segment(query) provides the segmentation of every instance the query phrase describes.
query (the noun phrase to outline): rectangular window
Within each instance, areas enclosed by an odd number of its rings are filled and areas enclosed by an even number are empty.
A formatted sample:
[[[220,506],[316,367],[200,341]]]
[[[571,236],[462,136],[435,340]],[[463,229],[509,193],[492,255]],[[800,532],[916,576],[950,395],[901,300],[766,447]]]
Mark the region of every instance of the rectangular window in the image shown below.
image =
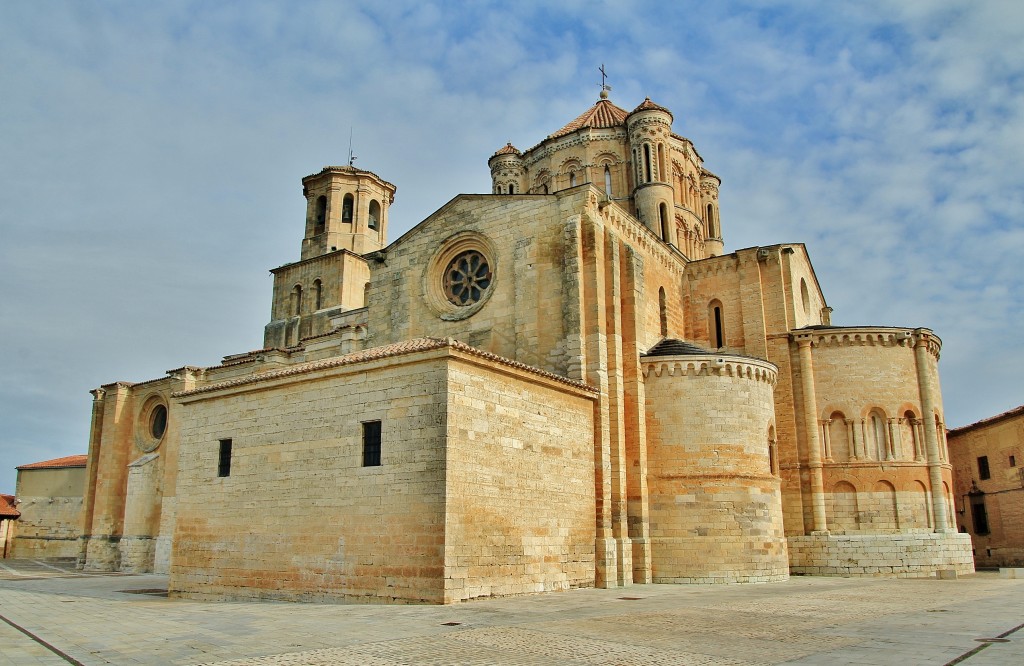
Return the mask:
[[[1015,456],[1010,454],[1009,459],[1009,466],[1012,467],[1016,467],[1016,463]]]
[[[363,466],[381,466],[381,421],[369,421],[362,424],[363,458]]]
[[[219,454],[218,477],[226,477],[230,476],[231,466],[232,439],[223,439],[219,441]]]
[[[990,471],[987,456],[982,456],[977,458],[978,471],[980,480],[985,480],[990,479]]]

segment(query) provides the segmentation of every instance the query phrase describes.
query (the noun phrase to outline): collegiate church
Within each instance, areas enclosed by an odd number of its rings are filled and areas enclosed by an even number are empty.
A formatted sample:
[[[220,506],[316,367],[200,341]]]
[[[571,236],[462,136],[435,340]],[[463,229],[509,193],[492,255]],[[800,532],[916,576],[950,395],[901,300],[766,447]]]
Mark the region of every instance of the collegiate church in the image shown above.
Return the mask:
[[[388,212],[397,188],[371,171],[332,165],[301,180],[306,207],[299,260],[275,269],[271,313],[262,350],[228,356],[216,367],[183,366],[148,382],[107,384],[94,391],[80,562],[86,570],[166,571],[172,596],[445,603],[490,596],[651,583],[724,583],[783,580],[792,574],[929,576],[941,571],[973,572],[970,537],[952,529],[950,471],[937,366],[941,342],[929,328],[833,325],[805,246],[797,242],[725,252],[717,178],[668,110],[647,99],[631,110],[618,107],[603,89],[598,102],[526,151],[507,144],[489,158],[493,193],[458,196],[395,241],[388,243]]]

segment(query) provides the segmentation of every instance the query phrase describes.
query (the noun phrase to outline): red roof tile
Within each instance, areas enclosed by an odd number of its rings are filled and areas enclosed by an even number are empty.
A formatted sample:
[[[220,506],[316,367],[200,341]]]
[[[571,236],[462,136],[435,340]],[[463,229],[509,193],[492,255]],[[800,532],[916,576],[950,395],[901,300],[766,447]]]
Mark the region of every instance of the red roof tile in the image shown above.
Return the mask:
[[[15,507],[15,496],[4,494],[0,494],[0,517],[5,518],[16,518],[20,516],[20,512]]]
[[[564,127],[548,136],[549,139],[566,135],[583,128],[609,128],[623,125],[628,114],[625,110],[606,99],[601,99],[585,112]]]
[[[652,102],[649,97],[646,97],[644,101],[634,109],[632,113],[649,110],[655,110],[667,113],[671,116],[671,112],[666,108]]]
[[[508,154],[521,155],[521,151],[520,151],[514,146],[509,141],[505,146],[500,149],[493,154],[492,157]]]
[[[584,383],[478,349],[460,341],[449,338],[416,338],[410,340],[320,360],[302,363],[294,366],[258,373],[198,387],[190,390],[173,393],[171,397],[184,397],[317,371],[413,353],[432,350],[446,347],[512,367],[589,392],[596,393],[596,389]]]
[[[55,468],[85,467],[87,463],[87,455],[72,455],[40,462],[19,466],[15,469],[21,470],[32,469]]]

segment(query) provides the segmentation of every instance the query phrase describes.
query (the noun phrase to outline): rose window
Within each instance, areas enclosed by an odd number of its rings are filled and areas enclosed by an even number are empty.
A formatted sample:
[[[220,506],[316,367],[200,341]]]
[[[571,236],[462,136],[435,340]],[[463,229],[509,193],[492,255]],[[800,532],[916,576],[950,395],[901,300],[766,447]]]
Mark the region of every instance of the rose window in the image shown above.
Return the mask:
[[[467,306],[478,302],[491,284],[492,276],[489,265],[485,257],[479,252],[475,250],[469,250],[458,255],[451,261],[445,271],[443,283],[445,295],[450,302],[458,306]]]

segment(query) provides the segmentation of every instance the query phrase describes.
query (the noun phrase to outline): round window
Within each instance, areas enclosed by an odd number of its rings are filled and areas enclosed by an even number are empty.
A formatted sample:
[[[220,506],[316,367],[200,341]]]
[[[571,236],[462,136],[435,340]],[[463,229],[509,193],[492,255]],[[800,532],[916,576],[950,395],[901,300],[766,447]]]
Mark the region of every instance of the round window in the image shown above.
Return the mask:
[[[160,404],[153,409],[150,416],[150,432],[153,438],[159,440],[163,435],[166,429],[167,419],[167,410],[165,406]]]
[[[164,398],[159,395],[151,395],[143,403],[135,418],[134,433],[135,443],[139,450],[148,453],[157,449],[160,445],[167,432],[168,426],[168,408]]]
[[[446,269],[443,280],[444,293],[449,302],[458,306],[467,306],[477,303],[489,287],[492,279],[491,271],[487,259],[477,250],[468,250],[455,257],[449,264]]]
[[[481,310],[498,289],[499,276],[498,256],[491,241],[483,235],[473,231],[460,231],[442,241],[430,260],[424,268],[422,285],[425,303],[441,320],[456,321],[467,319]]]

